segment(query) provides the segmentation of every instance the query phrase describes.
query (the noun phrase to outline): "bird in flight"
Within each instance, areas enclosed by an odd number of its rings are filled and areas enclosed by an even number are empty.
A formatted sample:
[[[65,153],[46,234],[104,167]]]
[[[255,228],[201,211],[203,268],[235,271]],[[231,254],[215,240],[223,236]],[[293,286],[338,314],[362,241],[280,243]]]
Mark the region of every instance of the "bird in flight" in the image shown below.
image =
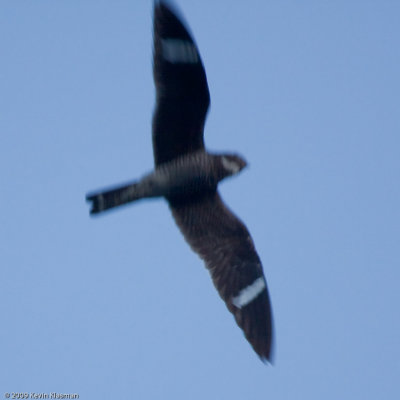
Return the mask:
[[[217,188],[219,181],[238,173],[246,166],[246,161],[238,154],[217,154],[206,151],[203,136],[204,127],[210,99],[206,75],[197,46],[175,9],[165,0],[154,3],[154,37],[153,72],[156,90],[156,108],[153,116],[152,135],[155,169],[140,180],[106,190],[89,193],[86,198],[91,204],[91,214],[101,213],[112,208],[146,198],[162,197],[166,199],[175,221],[189,245],[204,261],[215,287],[247,339],[262,361],[271,361],[273,330],[271,304],[261,262],[247,228],[227,207],[222,200]]]

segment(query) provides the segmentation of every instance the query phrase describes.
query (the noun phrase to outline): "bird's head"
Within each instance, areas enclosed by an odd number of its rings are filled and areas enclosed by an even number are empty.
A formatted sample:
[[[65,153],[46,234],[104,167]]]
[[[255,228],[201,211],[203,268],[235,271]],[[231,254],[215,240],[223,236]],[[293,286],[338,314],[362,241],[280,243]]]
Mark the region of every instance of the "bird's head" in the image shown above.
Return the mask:
[[[236,154],[225,154],[220,157],[222,167],[224,172],[224,177],[234,175],[238,173],[244,168],[247,166],[247,162],[240,156]]]

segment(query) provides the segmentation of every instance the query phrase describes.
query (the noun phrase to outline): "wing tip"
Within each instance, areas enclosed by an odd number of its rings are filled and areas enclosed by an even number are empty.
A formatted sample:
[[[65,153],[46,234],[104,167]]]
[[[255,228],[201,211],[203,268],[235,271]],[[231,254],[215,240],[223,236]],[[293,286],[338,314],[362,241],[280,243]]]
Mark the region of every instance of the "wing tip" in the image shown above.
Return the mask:
[[[273,366],[275,362],[275,351],[274,346],[272,342],[272,336],[267,339],[267,341],[263,341],[262,343],[258,342],[259,343],[249,340],[251,339],[247,339],[249,343],[262,362],[266,365],[270,365]]]
[[[180,12],[178,7],[174,1],[170,0],[154,0],[154,13],[161,12],[165,11],[166,10],[174,15],[176,18],[181,19],[183,17]]]
[[[271,344],[267,352],[263,354],[258,354],[260,359],[265,365],[269,365],[273,366],[275,363],[275,357],[273,345],[272,347]]]
[[[159,35],[164,37],[165,33],[171,34],[175,37],[183,37],[189,40],[194,43],[193,35],[186,21],[186,19],[181,10],[174,1],[170,0],[155,0],[154,3],[153,13],[154,15],[154,31],[159,30]]]
[[[241,328],[246,339],[260,359],[265,364],[269,364],[273,365],[275,360],[275,340],[272,310],[268,292],[265,286],[264,291],[254,300],[241,309],[235,309],[233,313],[235,317],[237,324]]]

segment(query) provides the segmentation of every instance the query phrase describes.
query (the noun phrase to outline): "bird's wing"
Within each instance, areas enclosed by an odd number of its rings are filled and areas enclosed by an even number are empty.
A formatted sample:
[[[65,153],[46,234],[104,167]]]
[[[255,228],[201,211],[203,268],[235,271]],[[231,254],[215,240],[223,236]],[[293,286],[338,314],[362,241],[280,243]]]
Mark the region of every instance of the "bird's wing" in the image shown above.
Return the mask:
[[[204,148],[203,135],[203,130],[210,99],[205,71],[196,45],[185,27],[172,10],[163,1],[155,3],[154,14],[154,38],[153,71],[156,90],[156,107],[153,117],[153,149],[156,166],[162,163],[172,160],[178,156]]]
[[[205,195],[195,201],[169,201],[174,218],[185,238],[192,248],[205,262],[206,266],[210,272],[214,284],[229,310],[234,316],[237,323],[256,352],[263,361],[271,360],[272,340],[272,311],[267,287],[261,263],[247,228],[224,204],[218,193]]]

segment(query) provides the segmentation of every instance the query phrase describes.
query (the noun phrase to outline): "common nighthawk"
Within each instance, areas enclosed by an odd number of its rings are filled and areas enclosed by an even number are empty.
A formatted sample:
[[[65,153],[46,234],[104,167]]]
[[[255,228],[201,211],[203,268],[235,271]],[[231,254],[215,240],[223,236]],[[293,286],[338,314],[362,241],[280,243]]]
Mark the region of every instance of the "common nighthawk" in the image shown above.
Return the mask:
[[[156,107],[153,118],[152,133],[155,166],[155,170],[137,181],[105,191],[99,191],[88,195],[86,199],[92,203],[91,215],[144,198],[164,197],[167,201],[177,224],[189,245],[205,262],[216,288],[256,353],[263,361],[271,360],[272,338],[272,315],[270,301],[262,266],[249,233],[245,226],[224,204],[216,188],[220,181],[241,171],[246,165],[245,159],[235,154],[214,154],[207,152],[204,146],[203,133],[206,116],[210,101],[208,86],[205,71],[196,44],[170,4],[164,1],[156,1],[154,7],[154,39],[153,70],[156,89]]]

